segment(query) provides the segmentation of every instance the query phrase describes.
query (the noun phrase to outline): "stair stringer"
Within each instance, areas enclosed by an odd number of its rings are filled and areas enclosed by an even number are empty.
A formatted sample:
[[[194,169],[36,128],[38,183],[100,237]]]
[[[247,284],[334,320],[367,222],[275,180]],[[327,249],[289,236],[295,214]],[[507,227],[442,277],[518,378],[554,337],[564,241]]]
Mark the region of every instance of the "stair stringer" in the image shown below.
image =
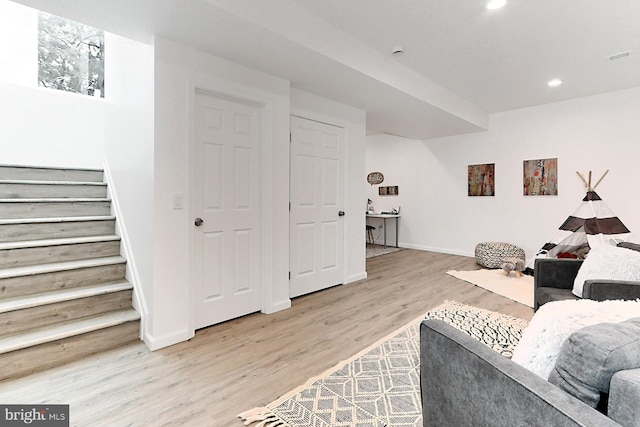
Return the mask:
[[[121,254],[127,261],[125,273],[125,277],[133,286],[133,295],[132,304],[134,308],[140,315],[140,324],[139,337],[148,345],[145,340],[147,320],[149,315],[148,307],[145,296],[136,261],[135,253],[131,246],[131,240],[127,231],[126,221],[121,209],[115,183],[112,176],[108,161],[105,159],[104,163],[103,174],[104,180],[107,184],[107,197],[111,199],[111,214],[116,217],[115,226],[115,232],[121,239],[121,243],[120,248]]]

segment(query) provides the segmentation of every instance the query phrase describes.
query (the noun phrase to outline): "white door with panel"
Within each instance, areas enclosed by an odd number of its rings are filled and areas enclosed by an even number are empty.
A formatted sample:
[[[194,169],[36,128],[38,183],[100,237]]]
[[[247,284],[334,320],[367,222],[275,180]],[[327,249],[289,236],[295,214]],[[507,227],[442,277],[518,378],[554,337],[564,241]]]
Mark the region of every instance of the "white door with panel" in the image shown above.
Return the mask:
[[[344,128],[297,117],[291,117],[290,184],[290,296],[294,297],[313,292],[342,283],[344,266],[344,219],[343,204]]]
[[[192,209],[194,221],[192,260],[192,274],[194,286],[194,327],[197,329],[261,310],[261,257],[260,124],[260,110],[258,106],[232,99],[196,91],[195,98],[192,161],[193,172],[192,195]]]

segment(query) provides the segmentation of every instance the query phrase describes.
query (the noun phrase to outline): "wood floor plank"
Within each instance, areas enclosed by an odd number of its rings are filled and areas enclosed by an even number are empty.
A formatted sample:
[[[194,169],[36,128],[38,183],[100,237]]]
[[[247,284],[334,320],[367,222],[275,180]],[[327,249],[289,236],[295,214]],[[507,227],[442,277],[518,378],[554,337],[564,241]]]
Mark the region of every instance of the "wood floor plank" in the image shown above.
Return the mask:
[[[17,380],[0,382],[0,401],[4,403],[70,403],[72,425],[146,426],[151,425],[242,426],[237,414],[253,407],[264,405],[349,357],[446,300],[452,300],[528,319],[533,315],[533,309],[444,274],[450,269],[465,270],[478,268],[472,258],[413,250],[401,251],[369,259],[367,263],[368,278],[348,285],[340,286],[294,299],[291,309],[268,315],[257,313],[198,331],[192,340],[153,352],[140,343],[91,356],[78,362]]]

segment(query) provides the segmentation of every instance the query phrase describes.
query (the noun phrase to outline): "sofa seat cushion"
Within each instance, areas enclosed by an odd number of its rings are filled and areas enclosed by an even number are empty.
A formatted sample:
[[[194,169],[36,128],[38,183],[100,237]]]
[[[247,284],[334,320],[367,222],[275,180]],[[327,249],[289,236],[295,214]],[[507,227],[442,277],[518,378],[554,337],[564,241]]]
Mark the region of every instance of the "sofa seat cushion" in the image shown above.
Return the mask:
[[[555,365],[549,376],[549,381],[594,408],[598,406],[601,394],[608,394],[611,380],[614,374],[623,370],[640,368],[640,317],[617,323],[602,323],[585,327],[571,334],[562,346]]]
[[[535,296],[537,304],[540,306],[549,302],[555,301],[568,300],[575,300],[580,299],[574,295],[571,289],[564,289],[548,287],[542,287],[536,289]]]
[[[638,404],[640,400],[640,369],[627,370],[620,371],[613,375],[610,385],[610,395],[607,415],[612,419],[621,425],[627,427],[640,427],[640,418]]]

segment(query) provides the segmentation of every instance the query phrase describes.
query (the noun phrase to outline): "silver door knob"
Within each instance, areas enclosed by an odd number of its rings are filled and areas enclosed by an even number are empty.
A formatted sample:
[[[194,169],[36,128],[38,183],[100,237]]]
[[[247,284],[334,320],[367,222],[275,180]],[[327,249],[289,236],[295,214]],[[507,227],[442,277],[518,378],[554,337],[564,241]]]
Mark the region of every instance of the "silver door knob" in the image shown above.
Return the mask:
[[[194,222],[195,226],[200,227],[204,223],[203,219],[198,217],[199,218],[196,218]]]

